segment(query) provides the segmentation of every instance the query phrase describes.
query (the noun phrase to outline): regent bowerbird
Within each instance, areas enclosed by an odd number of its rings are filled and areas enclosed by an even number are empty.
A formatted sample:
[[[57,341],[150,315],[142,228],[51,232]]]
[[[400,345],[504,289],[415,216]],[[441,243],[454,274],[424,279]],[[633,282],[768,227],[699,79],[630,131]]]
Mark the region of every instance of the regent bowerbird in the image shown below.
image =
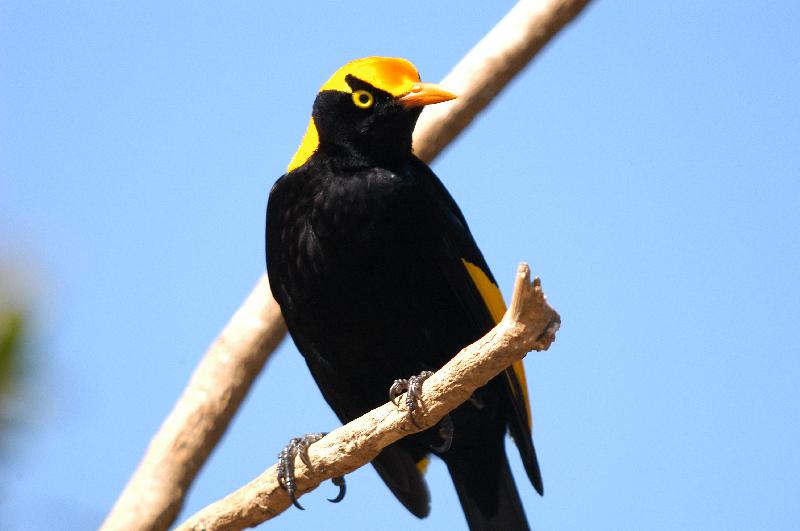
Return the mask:
[[[469,229],[462,212],[435,173],[412,152],[412,133],[423,107],[457,97],[438,85],[422,82],[415,67],[405,59],[370,57],[350,62],[333,74],[316,96],[308,129],[286,172],[272,187],[267,208],[266,254],[270,286],[292,336],[323,395],[341,421],[345,423],[386,402],[391,387],[393,397],[411,387],[412,407],[421,378],[397,379],[437,370],[461,349],[484,335],[503,316],[505,305],[497,284]],[[431,498],[423,474],[431,453],[442,459],[448,468],[471,530],[506,530],[529,529],[506,455],[505,434],[512,435],[529,480],[540,494],[544,491],[532,437],[531,413],[523,367],[519,361],[479,390],[434,428],[404,438],[384,449],[372,464],[394,495],[417,517],[428,516]],[[318,437],[301,438],[282,455],[281,479],[295,502],[291,460]]]

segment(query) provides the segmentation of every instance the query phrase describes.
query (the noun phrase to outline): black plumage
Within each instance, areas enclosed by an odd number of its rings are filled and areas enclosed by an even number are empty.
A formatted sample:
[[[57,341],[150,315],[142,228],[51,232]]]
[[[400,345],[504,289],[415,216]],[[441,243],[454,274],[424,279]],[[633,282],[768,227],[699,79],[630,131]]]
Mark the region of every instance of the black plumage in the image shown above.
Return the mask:
[[[411,153],[411,135],[423,104],[435,101],[403,96],[426,89],[409,63],[396,59],[370,58],[347,64],[325,85],[314,103],[311,129],[289,172],[275,182],[267,208],[266,247],[269,280],[292,337],[325,398],[342,422],[347,422],[386,402],[392,381],[440,367],[466,345],[483,336],[495,323],[485,296],[465,262],[479,269],[495,291],[497,286],[457,204],[428,166]],[[471,529],[527,529],[527,523],[506,458],[503,438],[508,430],[515,439],[531,482],[540,493],[543,488],[528,423],[524,383],[511,368],[475,393],[475,397],[451,413],[455,431],[451,448],[440,455],[450,471]],[[384,450],[373,464],[389,488],[413,514],[423,518],[429,511],[429,494],[418,465],[442,441],[436,429],[405,438]]]

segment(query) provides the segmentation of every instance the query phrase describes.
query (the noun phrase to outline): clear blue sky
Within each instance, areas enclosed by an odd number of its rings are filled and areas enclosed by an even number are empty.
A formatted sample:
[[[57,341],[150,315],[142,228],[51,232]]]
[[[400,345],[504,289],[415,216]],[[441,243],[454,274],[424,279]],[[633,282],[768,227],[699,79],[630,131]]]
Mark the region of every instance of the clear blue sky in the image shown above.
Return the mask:
[[[529,260],[564,322],[551,351],[526,358],[546,494],[540,500],[513,461],[529,517],[536,530],[797,529],[800,513],[800,361],[797,336],[800,313],[800,9],[798,2],[597,2],[549,47],[434,165],[456,198],[506,294],[518,261]],[[88,529],[100,523],[207,346],[263,270],[263,212],[269,187],[282,172],[302,135],[317,88],[341,63],[368,54],[411,58],[427,80],[437,81],[511,7],[511,2],[360,3],[276,2],[11,2],[0,4],[0,255],[35,279],[38,351],[21,408],[26,414],[0,467],[0,527],[11,530]],[[290,341],[277,352],[188,497],[184,517],[249,480],[271,464],[287,439],[300,433],[333,429],[337,424]],[[302,499],[307,511],[288,511],[272,529],[460,529],[464,521],[443,465],[435,463],[429,473],[433,501],[431,518],[418,522],[397,503],[369,466],[349,476],[349,496],[339,505],[329,504],[330,484]]]

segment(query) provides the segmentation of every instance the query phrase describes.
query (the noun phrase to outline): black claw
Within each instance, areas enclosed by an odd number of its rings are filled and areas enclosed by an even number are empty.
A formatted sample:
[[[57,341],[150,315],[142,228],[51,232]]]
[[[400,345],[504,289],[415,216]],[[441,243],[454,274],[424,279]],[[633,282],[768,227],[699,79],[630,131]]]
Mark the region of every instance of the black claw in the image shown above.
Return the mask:
[[[290,497],[293,505],[300,510],[305,510],[304,508],[299,502],[296,497],[295,492],[294,490],[290,492]]]
[[[389,391],[390,401],[397,406],[399,406],[399,401],[398,403],[397,398],[403,394],[408,388],[409,381],[406,379],[397,379],[392,384]]]
[[[346,492],[346,484],[344,476],[340,476],[331,479],[333,484],[339,487],[339,492],[336,497],[332,499],[327,500],[333,503],[338,503],[344,499]]]
[[[289,495],[293,505],[299,509],[304,510],[296,498],[297,487],[295,482],[294,465],[295,458],[299,456],[301,460],[307,467],[311,468],[310,459],[308,453],[308,447],[319,440],[327,434],[325,433],[311,433],[298,438],[294,438],[283,448],[279,454],[279,458],[277,480],[279,484]]]
[[[452,445],[454,433],[454,425],[450,415],[446,415],[440,422],[438,431],[443,440],[441,444],[437,446],[430,446],[431,450],[439,454],[447,452]]]

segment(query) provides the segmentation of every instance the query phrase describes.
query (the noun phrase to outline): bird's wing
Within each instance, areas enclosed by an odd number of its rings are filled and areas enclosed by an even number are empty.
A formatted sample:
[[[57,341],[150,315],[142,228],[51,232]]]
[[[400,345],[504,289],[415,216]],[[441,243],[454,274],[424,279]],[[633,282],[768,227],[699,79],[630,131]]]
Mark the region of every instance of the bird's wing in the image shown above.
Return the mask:
[[[391,445],[384,448],[378,456],[373,460],[372,464],[384,482],[401,502],[411,513],[420,518],[428,516],[430,509],[430,495],[423,475],[428,463],[428,457],[423,458],[419,463],[414,463],[411,453],[396,445]]]
[[[426,165],[419,163],[429,175],[436,201],[443,209],[446,227],[438,251],[437,262],[452,290],[458,297],[465,313],[479,330],[487,331],[503,318],[506,308],[502,295],[488,266],[469,230],[466,220],[452,197],[441,182]],[[532,426],[530,405],[523,363],[519,361],[504,371],[504,381],[512,411],[509,420],[509,431],[519,450],[527,475],[540,495],[543,491],[541,475],[532,439]]]
[[[526,379],[523,365],[521,359],[504,371],[505,382],[510,393],[513,413],[509,425],[511,435],[519,449],[526,471],[537,492],[543,494],[543,485],[538,462],[532,440],[532,419]],[[495,282],[490,276],[489,270],[462,258],[464,266],[467,271],[472,282],[477,289],[483,302],[490,313],[495,324],[501,320],[505,312],[506,308],[501,292]]]

